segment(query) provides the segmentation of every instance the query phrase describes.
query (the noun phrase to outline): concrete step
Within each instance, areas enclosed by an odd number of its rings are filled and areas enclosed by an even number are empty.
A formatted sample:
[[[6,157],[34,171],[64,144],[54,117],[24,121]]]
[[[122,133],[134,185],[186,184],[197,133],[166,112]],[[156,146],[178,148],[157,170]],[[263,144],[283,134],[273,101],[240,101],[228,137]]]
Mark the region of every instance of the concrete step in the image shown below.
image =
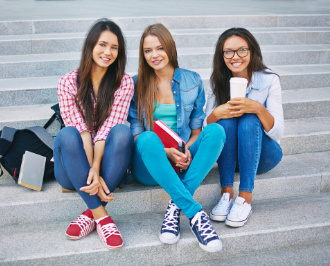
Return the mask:
[[[285,122],[285,132],[284,136],[281,140],[281,146],[284,154],[293,154],[311,152],[326,151],[330,151],[330,117],[329,116],[325,117],[307,118],[287,120]]]
[[[0,127],[1,129],[5,126],[17,128],[22,128],[34,126],[43,126],[46,121],[53,115],[54,111],[50,108],[53,104],[41,104],[37,105],[28,105],[16,106],[0,107]]]
[[[21,79],[6,79],[0,80],[0,107],[10,106],[25,105],[53,104],[58,102],[58,98],[56,88],[56,84],[60,77],[56,76],[54,77],[29,78]],[[285,119],[292,119],[314,117],[328,116],[330,112],[330,87],[325,87],[323,88],[295,89],[296,90],[283,90],[282,94]],[[1,88],[1,85],[7,86],[7,89]],[[50,115],[48,111],[46,115]]]
[[[205,16],[174,16],[142,17],[124,17],[120,18],[112,17],[111,19],[119,25],[123,31],[130,30],[143,30],[149,25],[156,23],[161,23],[170,29],[201,29],[216,28],[220,27],[224,28],[237,27],[255,28],[266,27],[329,27],[330,15],[326,14],[322,15],[304,15],[300,14],[298,15],[225,15],[217,16],[213,15]],[[40,20],[5,21],[0,21],[0,35],[18,35],[37,34],[60,33],[66,33],[87,32],[96,19],[62,19]]]
[[[77,193],[61,193],[61,189],[59,184],[55,180],[45,181],[42,190],[38,192],[29,189],[18,185],[7,175],[7,178],[0,179],[0,211],[3,215],[0,221],[0,226],[14,224],[26,224],[38,222],[45,222],[57,220],[70,219],[86,208],[85,204]],[[330,152],[325,152],[321,153],[313,153],[304,155],[303,160],[298,159],[298,157],[293,155],[285,155],[279,165],[267,173],[256,176],[255,186],[253,194],[254,200],[260,200],[303,196],[308,195],[315,195],[321,192],[330,192],[330,172],[328,168],[330,160]],[[165,209],[169,198],[168,194],[159,186],[145,186],[135,180],[132,180],[120,190],[115,192],[116,199],[107,205],[107,209],[110,214],[117,215],[140,213],[155,212]],[[213,207],[218,201],[220,197],[220,191],[219,174],[216,165],[209,173],[195,193],[194,197],[203,207]],[[235,174],[234,190],[238,192],[239,180],[239,173]],[[313,167],[309,165],[308,158],[313,158]],[[76,210],[73,214],[73,209]]]
[[[288,247],[284,249],[267,251],[246,255],[240,255],[227,258],[223,258],[216,260],[184,264],[175,264],[175,266],[228,266],[226,265],[237,266],[246,265],[253,266],[257,266],[261,265],[266,266],[271,266],[275,265],[279,266],[296,265],[306,266],[309,265],[328,266],[330,259],[330,242],[325,242],[323,243],[316,243],[312,245],[293,247]]]
[[[49,77],[44,77],[22,78],[4,79],[0,79],[0,107],[4,106],[27,105],[55,103],[58,102],[57,89],[57,84],[61,76],[51,76]]]
[[[39,104],[54,103],[58,101],[56,89],[57,83],[61,76],[48,76],[44,77],[20,78],[0,79],[0,107],[6,106]],[[297,93],[293,93],[295,89],[310,88],[310,91],[305,91],[314,98],[328,100],[327,89],[320,88],[320,93],[321,97],[318,96],[319,87],[330,87],[330,64],[325,65],[315,65],[293,66],[271,66],[269,67],[281,76],[281,84],[283,92],[283,102],[290,102],[290,98],[294,97],[304,97],[303,94],[299,95],[299,90]],[[211,69],[194,69],[201,75],[206,91],[209,87],[209,78],[211,73]],[[288,89],[293,90],[287,94],[283,91]],[[314,88],[317,90],[316,93],[312,93]],[[131,72],[130,75],[134,75],[137,73]],[[312,108],[308,108],[309,112]],[[308,100],[309,95],[306,99]]]
[[[74,53],[40,54],[26,55],[14,55],[0,56],[0,79],[13,78],[40,77],[45,76],[60,76],[79,67],[80,53],[76,52]],[[264,61],[266,65],[299,65],[322,64],[330,64],[330,44],[318,44],[316,45],[283,45],[279,46],[275,45],[263,46],[261,47],[263,54]],[[178,59],[180,67],[189,69],[193,68],[202,69],[210,68],[212,64],[214,49],[213,47],[200,47],[198,48],[178,48]],[[138,66],[138,50],[130,50],[128,53],[128,61],[126,68],[126,72],[137,72]]]
[[[291,154],[307,152],[326,151],[330,149],[330,119],[329,115],[324,117],[291,119],[285,121],[285,134],[281,141],[281,144],[284,154]],[[53,112],[50,108],[51,104],[41,104],[39,105],[32,105],[12,106],[0,107],[0,130],[5,126],[17,128],[24,128],[38,125],[43,126],[48,120],[52,116]],[[56,136],[56,127],[51,132]],[[295,106],[299,106],[298,102]]]
[[[309,65],[266,65],[276,73],[280,75],[281,80],[281,84],[282,90],[291,89],[311,88],[326,87],[330,87],[330,64],[313,64]],[[209,87],[209,78],[212,72],[212,69],[192,69],[200,74],[203,80],[205,89]]]
[[[315,117],[328,116],[330,113],[330,87],[325,87],[323,88],[310,88],[306,89],[284,90],[282,92],[282,99],[283,103],[284,115],[285,119],[293,119],[302,118]]]
[[[81,52],[86,33],[81,33],[59,33],[41,34],[19,35],[0,35],[0,55],[13,55],[58,53]],[[293,45],[316,44],[330,44],[330,27],[291,27],[287,28],[277,27],[275,28],[254,28],[248,29],[254,34],[260,45]],[[178,48],[197,47],[213,47],[216,43],[219,37],[226,28],[213,28],[211,29],[178,29],[170,30]],[[143,31],[124,31],[126,41],[127,49],[131,50],[138,49],[140,43],[140,39]]]
[[[230,258],[239,254],[252,254],[266,251],[290,248],[308,245],[328,243],[330,235],[330,217],[329,194],[319,195],[287,199],[267,200],[252,203],[253,213],[244,227],[235,229],[227,227],[224,223],[212,222],[214,228],[223,242],[223,250],[216,253],[207,253],[200,249],[195,238],[189,228],[187,219],[182,215],[181,223],[181,240],[175,245],[164,245],[159,241],[158,236],[166,205],[154,212],[149,213],[112,216],[122,235],[124,242],[124,247],[116,251],[110,251],[102,245],[95,231],[85,238],[78,241],[72,241],[65,238],[64,233],[70,221],[76,217],[71,212],[71,219],[46,223],[1,226],[0,229],[2,244],[0,263],[7,265],[64,265],[72,264],[77,265],[108,264],[110,260],[113,265],[165,265],[198,262]],[[204,208],[208,213],[211,208]]]

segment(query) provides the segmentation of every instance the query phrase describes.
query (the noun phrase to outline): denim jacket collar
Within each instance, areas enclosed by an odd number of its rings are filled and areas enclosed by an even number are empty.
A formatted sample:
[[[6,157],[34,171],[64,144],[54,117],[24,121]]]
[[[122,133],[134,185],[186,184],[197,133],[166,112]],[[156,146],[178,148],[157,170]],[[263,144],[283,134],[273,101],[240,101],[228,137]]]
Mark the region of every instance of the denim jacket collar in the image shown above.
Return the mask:
[[[176,82],[180,83],[181,77],[180,68],[176,68],[174,72],[174,77],[173,78]]]
[[[274,77],[275,76],[266,74],[266,76],[263,72],[257,71],[259,72],[254,72],[252,75],[251,81],[246,91],[246,95],[247,94],[253,89],[254,90],[261,91],[269,87],[272,83],[274,79]],[[268,69],[264,70],[269,73],[272,73],[272,71]]]
[[[256,73],[255,71],[252,75],[252,77],[249,85],[246,91],[246,95],[247,94],[251,91],[252,87],[252,86],[256,88],[258,91],[258,86],[253,86],[256,85]]]

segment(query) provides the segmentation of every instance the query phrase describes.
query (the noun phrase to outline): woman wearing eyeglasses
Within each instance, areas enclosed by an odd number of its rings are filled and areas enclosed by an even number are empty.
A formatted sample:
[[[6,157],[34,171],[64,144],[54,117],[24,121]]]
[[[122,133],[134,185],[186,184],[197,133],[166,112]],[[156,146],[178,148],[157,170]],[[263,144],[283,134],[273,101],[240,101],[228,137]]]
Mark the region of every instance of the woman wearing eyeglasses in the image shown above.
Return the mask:
[[[252,34],[244,28],[232,28],[227,30],[219,37],[216,47],[213,63],[213,70],[210,81],[204,126],[213,123],[219,123],[226,131],[226,142],[220,156],[217,161],[220,175],[221,193],[221,198],[219,202],[210,213],[210,219],[217,221],[225,221],[226,225],[233,227],[239,227],[245,224],[252,212],[251,204],[255,178],[256,174],[264,173],[272,169],[281,161],[282,151],[278,142],[283,135],[284,123],[280,81],[278,75],[274,73],[263,64],[261,51],[258,43]],[[248,85],[245,97],[230,99],[230,80],[233,76],[248,79]],[[235,170],[240,172],[239,194],[237,198],[233,201],[233,186]]]

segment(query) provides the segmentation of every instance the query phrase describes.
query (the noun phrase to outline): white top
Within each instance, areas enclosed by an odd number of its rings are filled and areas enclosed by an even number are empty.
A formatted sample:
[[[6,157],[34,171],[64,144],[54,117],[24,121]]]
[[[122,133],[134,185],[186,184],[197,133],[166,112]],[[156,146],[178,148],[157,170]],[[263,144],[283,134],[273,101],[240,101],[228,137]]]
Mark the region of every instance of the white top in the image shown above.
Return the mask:
[[[282,97],[281,90],[280,81],[278,76],[274,74],[267,74],[260,72],[255,72],[252,77],[249,87],[247,89],[246,97],[253,100],[257,101],[261,103],[266,107],[268,111],[274,118],[274,124],[273,128],[269,131],[264,131],[269,137],[278,142],[283,135],[284,131],[284,120],[282,102]],[[207,118],[212,112],[215,108],[215,94],[214,96],[211,86],[208,91],[207,99],[206,112],[206,117],[202,126],[207,127]]]

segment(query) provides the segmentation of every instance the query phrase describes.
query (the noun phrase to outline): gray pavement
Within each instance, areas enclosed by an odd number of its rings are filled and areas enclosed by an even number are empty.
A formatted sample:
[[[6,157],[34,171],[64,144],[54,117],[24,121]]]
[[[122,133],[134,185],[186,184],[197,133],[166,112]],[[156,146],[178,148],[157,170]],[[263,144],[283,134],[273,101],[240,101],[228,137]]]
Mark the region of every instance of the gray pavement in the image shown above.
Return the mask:
[[[326,14],[330,13],[330,0],[269,0],[236,0],[232,1],[222,0],[168,0],[164,1],[156,0],[124,0],[120,1],[100,0],[82,0],[70,1],[50,0],[46,1],[34,0],[0,0],[0,21],[19,20],[46,19],[81,18],[122,17],[168,16],[214,15],[239,15],[243,14],[250,15],[283,14]]]

